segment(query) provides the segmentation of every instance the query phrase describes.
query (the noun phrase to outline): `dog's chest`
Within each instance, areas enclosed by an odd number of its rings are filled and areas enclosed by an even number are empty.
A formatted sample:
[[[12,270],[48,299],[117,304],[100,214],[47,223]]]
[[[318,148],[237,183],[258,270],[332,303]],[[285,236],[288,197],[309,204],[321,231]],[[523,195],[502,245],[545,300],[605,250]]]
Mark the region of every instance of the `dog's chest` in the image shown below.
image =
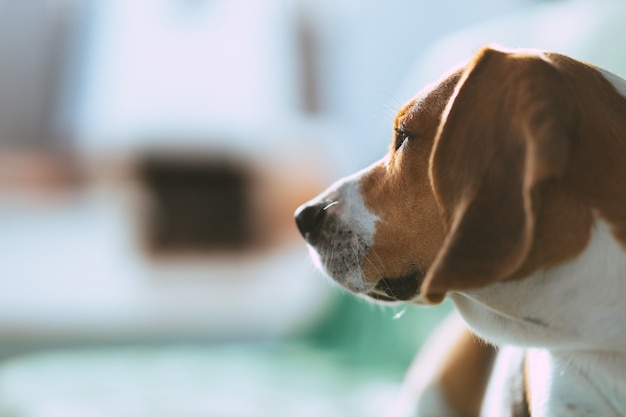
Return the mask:
[[[626,416],[626,386],[621,377],[626,370],[626,361],[621,357],[592,353],[552,352],[542,349],[524,349],[513,347],[501,348],[482,406],[481,417],[518,416],[547,417],[583,417],[588,416],[621,417]]]
[[[530,395],[529,402],[533,417],[578,416],[600,416],[611,417],[626,416],[626,384],[624,380],[626,369],[626,358],[591,352],[582,352],[570,353],[531,349],[527,352],[526,365],[526,374]]]

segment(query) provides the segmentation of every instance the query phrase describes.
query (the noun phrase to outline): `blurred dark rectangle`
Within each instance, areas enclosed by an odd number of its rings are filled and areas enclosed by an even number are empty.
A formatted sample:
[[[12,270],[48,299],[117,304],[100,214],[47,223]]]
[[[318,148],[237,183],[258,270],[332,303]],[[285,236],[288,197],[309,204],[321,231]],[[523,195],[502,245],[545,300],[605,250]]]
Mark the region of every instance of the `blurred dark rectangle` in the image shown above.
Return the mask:
[[[188,251],[199,252],[221,250],[244,250],[254,242],[251,217],[251,204],[249,193],[251,179],[245,166],[219,158],[203,157],[181,157],[147,156],[141,162],[139,175],[146,188],[149,200],[147,231],[148,247],[157,254],[175,253]]]

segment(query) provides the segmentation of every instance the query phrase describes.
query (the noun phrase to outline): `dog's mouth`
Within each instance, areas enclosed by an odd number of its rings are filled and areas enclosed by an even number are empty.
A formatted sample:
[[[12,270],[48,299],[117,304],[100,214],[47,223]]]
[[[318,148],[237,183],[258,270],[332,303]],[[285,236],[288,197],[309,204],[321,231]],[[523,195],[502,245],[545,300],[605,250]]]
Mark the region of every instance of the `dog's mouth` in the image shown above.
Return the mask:
[[[375,289],[366,294],[375,300],[392,302],[395,301],[404,301],[409,300],[417,296],[424,278],[424,273],[420,271],[412,271],[412,272],[404,276],[392,278],[385,277],[378,281]]]

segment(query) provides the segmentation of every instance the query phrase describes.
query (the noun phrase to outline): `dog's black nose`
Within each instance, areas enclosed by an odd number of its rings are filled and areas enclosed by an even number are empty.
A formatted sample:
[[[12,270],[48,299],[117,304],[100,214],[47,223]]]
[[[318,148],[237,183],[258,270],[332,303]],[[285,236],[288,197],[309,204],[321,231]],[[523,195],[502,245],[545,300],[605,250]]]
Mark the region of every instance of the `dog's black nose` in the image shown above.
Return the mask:
[[[308,241],[314,240],[319,233],[326,213],[325,208],[328,204],[318,203],[316,204],[306,204],[299,207],[295,213],[295,218],[298,229],[304,238]]]

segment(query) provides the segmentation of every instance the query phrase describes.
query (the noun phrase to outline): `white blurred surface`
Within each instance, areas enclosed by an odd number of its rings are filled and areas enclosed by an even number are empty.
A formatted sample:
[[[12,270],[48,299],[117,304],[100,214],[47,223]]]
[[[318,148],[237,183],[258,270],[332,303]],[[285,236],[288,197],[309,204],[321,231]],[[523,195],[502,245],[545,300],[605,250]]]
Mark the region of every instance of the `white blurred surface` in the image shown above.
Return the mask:
[[[240,133],[278,125],[297,116],[300,90],[297,66],[295,2],[284,0],[261,1],[251,0],[185,2],[142,0],[112,0],[95,2],[91,43],[86,59],[84,87],[79,94],[79,136],[85,151],[90,152],[140,146],[163,132],[175,132],[180,136],[203,135],[209,146],[215,139],[222,141],[232,139],[219,134],[236,135],[239,140],[255,140]]]
[[[127,338],[199,336],[207,338],[252,337],[285,334],[313,321],[323,308],[329,294],[329,286],[313,270],[304,247],[290,244],[274,247],[261,254],[253,252],[248,255],[216,255],[203,259],[188,259],[154,262],[143,255],[137,236],[137,226],[125,205],[105,192],[93,192],[71,200],[57,203],[45,208],[34,208],[22,203],[5,203],[0,206],[0,250],[3,259],[0,268],[0,339],[41,341],[47,338]]]

